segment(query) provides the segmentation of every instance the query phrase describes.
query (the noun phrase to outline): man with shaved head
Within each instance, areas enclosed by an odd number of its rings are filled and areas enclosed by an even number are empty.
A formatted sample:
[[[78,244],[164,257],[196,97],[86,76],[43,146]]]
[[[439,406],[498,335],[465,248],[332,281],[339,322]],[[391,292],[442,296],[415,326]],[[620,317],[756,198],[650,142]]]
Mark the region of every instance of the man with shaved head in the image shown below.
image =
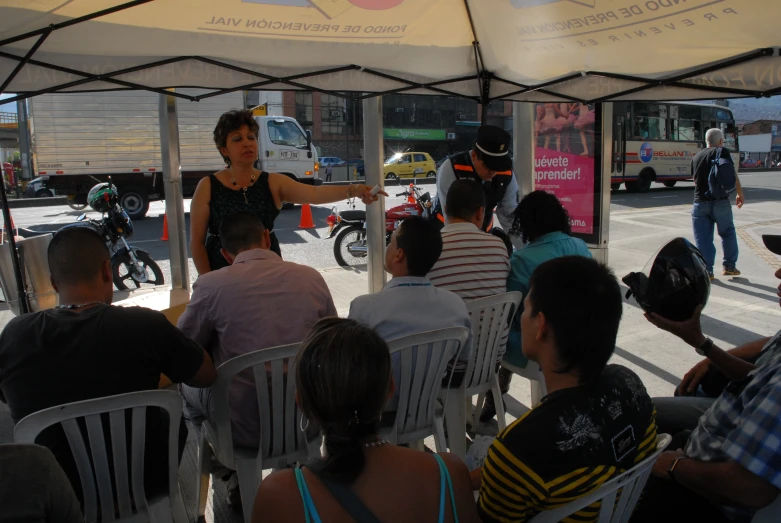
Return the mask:
[[[102,237],[90,227],[66,227],[55,235],[48,247],[48,260],[52,284],[59,295],[59,305],[55,308],[13,318],[0,335],[0,398],[8,404],[14,423],[30,414],[50,407],[73,402],[157,388],[162,373],[175,382],[184,382],[197,387],[209,387],[216,378],[216,371],[208,354],[169,322],[162,313],[139,307],[112,307],[113,281],[109,252]],[[148,414],[145,472],[148,495],[158,491],[167,481],[167,424],[157,411]],[[77,495],[81,496],[81,485],[69,445],[61,429],[57,427],[43,432],[37,442],[50,448],[69,477]],[[180,436],[180,457],[187,434],[182,422]]]

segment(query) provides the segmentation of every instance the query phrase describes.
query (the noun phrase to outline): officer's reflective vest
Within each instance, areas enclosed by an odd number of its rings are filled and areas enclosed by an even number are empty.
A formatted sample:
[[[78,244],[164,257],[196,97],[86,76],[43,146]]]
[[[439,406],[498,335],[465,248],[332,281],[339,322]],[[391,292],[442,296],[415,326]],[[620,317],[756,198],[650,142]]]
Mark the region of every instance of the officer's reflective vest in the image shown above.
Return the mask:
[[[506,193],[507,188],[512,180],[512,171],[497,172],[492,181],[485,181],[477,175],[471,161],[470,152],[460,152],[448,158],[451,162],[456,179],[469,179],[478,182],[483,188],[486,200],[485,215],[482,230],[487,232],[492,228],[494,211],[495,207],[502,201]],[[434,211],[434,215],[444,223],[445,220],[443,211],[444,203],[443,199],[444,195],[437,195],[437,205]]]

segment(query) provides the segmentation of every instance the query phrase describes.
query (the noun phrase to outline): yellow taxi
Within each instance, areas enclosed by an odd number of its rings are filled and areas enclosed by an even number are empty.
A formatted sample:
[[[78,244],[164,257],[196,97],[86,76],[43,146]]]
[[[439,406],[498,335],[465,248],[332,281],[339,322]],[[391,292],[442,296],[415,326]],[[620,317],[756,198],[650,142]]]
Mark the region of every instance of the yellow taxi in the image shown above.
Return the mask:
[[[385,180],[397,180],[401,178],[436,177],[436,166],[434,161],[428,153],[422,152],[405,152],[395,154],[385,162],[384,167]]]

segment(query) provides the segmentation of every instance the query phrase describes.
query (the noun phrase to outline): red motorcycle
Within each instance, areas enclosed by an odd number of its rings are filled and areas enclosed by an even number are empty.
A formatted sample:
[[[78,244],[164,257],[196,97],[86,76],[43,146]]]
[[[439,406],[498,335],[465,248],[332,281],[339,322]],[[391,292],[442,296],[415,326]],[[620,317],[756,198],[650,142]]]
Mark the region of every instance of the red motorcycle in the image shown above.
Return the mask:
[[[334,209],[327,220],[330,229],[328,239],[336,237],[334,245],[334,255],[337,263],[341,266],[351,266],[365,264],[368,251],[366,236],[366,211],[353,209],[338,212]],[[386,210],[385,216],[386,234],[386,246],[390,241],[391,235],[398,226],[401,220],[411,216],[420,216],[429,217],[431,213],[432,201],[429,191],[424,193],[416,186],[412,184],[404,192],[396,194],[397,197],[404,196],[408,198],[408,202]]]

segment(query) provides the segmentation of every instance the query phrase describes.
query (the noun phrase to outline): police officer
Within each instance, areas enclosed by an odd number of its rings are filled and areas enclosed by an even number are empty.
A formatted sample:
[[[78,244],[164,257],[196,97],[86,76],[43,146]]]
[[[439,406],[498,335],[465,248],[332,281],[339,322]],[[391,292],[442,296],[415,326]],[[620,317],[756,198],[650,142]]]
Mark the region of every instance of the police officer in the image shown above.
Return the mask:
[[[510,155],[511,137],[506,131],[496,126],[485,125],[478,128],[476,142],[471,150],[452,155],[442,163],[437,174],[437,193],[434,204],[434,216],[443,226],[445,221],[443,209],[449,187],[457,179],[471,179],[480,183],[484,190],[486,199],[485,216],[482,229],[487,232],[492,228],[495,207],[501,225],[505,231],[509,231],[513,222],[512,213],[518,205],[518,186],[512,171],[512,160]]]

